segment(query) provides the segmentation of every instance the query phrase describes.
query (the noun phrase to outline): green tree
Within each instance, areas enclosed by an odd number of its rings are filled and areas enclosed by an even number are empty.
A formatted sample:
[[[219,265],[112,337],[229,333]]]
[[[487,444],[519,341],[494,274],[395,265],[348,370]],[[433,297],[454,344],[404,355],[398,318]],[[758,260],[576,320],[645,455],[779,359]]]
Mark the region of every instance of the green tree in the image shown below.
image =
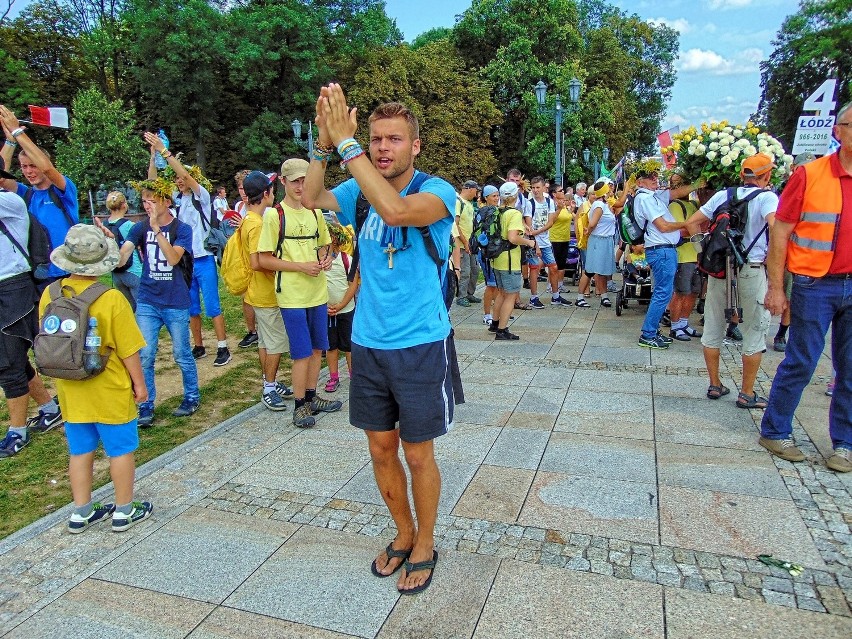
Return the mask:
[[[0,102],[16,113],[24,113],[28,104],[36,104],[39,100],[39,86],[23,61],[14,58],[4,50],[0,48]]]
[[[57,167],[73,179],[82,193],[90,189],[96,189],[99,184],[117,181],[124,182],[144,176],[149,155],[136,131],[137,124],[134,110],[125,107],[119,100],[110,101],[95,87],[80,92],[73,102],[68,140],[57,144]]]
[[[788,150],[792,147],[798,118],[801,113],[804,100],[828,78],[838,78],[838,102],[842,104],[852,99],[852,17],[849,0],[802,0],[798,12],[786,18],[773,43],[774,49],[768,60],[761,63],[761,79],[762,95],[755,119],[784,144]]]
[[[449,40],[452,36],[453,31],[451,28],[443,27],[436,27],[422,33],[413,39],[410,45],[412,49],[416,50],[430,43],[442,40]]]

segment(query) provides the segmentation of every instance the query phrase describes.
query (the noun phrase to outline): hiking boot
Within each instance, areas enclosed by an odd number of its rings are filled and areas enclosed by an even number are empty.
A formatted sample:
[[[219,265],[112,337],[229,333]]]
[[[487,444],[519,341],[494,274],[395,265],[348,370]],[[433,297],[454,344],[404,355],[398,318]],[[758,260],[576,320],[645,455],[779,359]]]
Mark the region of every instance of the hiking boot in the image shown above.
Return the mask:
[[[192,353],[193,357],[197,360],[206,357],[206,350],[204,346],[193,346]]]
[[[87,517],[83,517],[75,513],[71,515],[68,524],[68,529],[71,534],[78,534],[84,532],[88,527],[105,519],[113,513],[115,509],[115,505],[111,503],[103,504],[96,501],[93,505],[93,509]]]
[[[573,305],[572,302],[563,298],[560,295],[555,298],[551,298],[551,305],[558,306],[568,307]]]
[[[171,415],[178,417],[184,417],[192,415],[198,410],[200,403],[198,400],[194,400],[184,399],[177,409],[173,410]]]
[[[153,408],[146,407],[140,406],[139,411],[137,422],[138,427],[143,428],[149,428],[153,425],[154,419],[154,412]]]
[[[758,443],[774,455],[791,462],[799,462],[805,460],[805,456],[795,445],[791,438],[781,439],[769,439],[764,437],[760,437]]]
[[[315,425],[315,421],[311,411],[311,405],[306,403],[295,409],[293,416],[293,424],[299,428],[310,428]]]
[[[776,352],[786,352],[787,339],[783,337],[780,338],[775,338],[774,340],[773,347]]]
[[[0,458],[5,458],[10,457],[16,454],[31,441],[29,436],[23,437],[17,433],[9,431],[0,443]]]
[[[38,415],[34,416],[27,420],[27,427],[35,432],[41,433],[45,433],[57,427],[63,423],[61,411],[57,411],[53,413],[46,413],[40,410],[39,411]]]
[[[834,450],[834,455],[829,458],[826,463],[827,467],[835,471],[844,473],[852,471],[852,459],[850,459],[852,452],[850,449],[843,447],[836,447]]]
[[[726,335],[729,339],[739,342],[743,340],[742,334],[739,328],[735,325],[729,325],[727,330]]]
[[[342,406],[342,402],[337,400],[328,400],[315,395],[310,404],[311,413],[315,415],[321,412],[329,413],[341,410]]]
[[[531,297],[529,304],[531,308],[536,309],[541,309],[545,308],[545,307],[538,297],[533,297],[532,299]]]
[[[472,294],[467,296],[468,301],[472,303],[481,303],[482,299],[475,296],[475,295]]]
[[[495,336],[495,341],[499,340],[514,341],[519,340],[519,336],[508,331],[508,329],[501,330],[497,330]]]
[[[278,394],[283,398],[287,399],[291,399],[293,396],[293,392],[292,388],[283,383],[277,380],[275,383],[276,388],[275,389]]]
[[[471,304],[469,300],[465,297],[461,297],[456,299],[456,304],[463,307],[470,307]]]
[[[637,345],[644,347],[654,349],[665,349],[669,348],[669,343],[664,341],[663,340],[661,335],[656,335],[651,338],[640,337]]]
[[[121,532],[126,530],[138,523],[148,518],[153,510],[153,505],[149,502],[144,502],[133,501],[131,513],[127,514],[117,512],[113,512],[112,519],[112,530],[115,532]]]
[[[687,334],[683,328],[677,328],[679,329],[674,329],[670,331],[669,336],[674,339],[680,341],[691,341],[691,337]]]
[[[244,337],[238,344],[238,348],[248,348],[258,343],[258,336],[257,332],[253,331],[249,331]]]
[[[214,361],[214,366],[223,366],[227,364],[231,361],[231,353],[227,347],[221,347],[217,349],[217,353],[216,357]]]
[[[266,408],[272,411],[285,411],[287,407],[282,397],[274,390],[262,395],[262,402]]]

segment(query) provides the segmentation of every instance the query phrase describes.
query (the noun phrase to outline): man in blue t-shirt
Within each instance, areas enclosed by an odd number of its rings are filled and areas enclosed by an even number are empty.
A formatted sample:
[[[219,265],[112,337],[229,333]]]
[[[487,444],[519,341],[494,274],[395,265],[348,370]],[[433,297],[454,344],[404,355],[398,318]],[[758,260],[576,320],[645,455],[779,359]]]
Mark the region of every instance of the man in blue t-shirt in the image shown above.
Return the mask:
[[[170,195],[173,185],[162,178],[140,183],[142,202],[149,219],[134,224],[121,248],[121,266],[130,258],[136,247],[140,247],[144,259],[137,300],[136,319],[146,343],[140,354],[149,399],[139,406],[138,426],[145,428],[153,425],[153,412],[156,395],[154,367],[160,330],[164,325],[171,336],[174,361],[181,370],[184,393],[183,401],[171,414],[180,417],[189,416],[198,410],[200,399],[196,361],[192,354],[189,338],[190,298],[183,257],[185,253],[191,254],[193,243],[192,228],[174,217]]]
[[[49,236],[51,247],[55,248],[63,244],[68,230],[79,221],[79,209],[77,199],[77,187],[70,179],[55,168],[48,153],[33,142],[14,114],[4,106],[0,105],[0,119],[6,139],[1,154],[7,167],[11,167],[12,154],[18,145],[21,149],[18,155],[21,171],[28,182],[29,186],[13,180],[0,180],[0,187],[16,193],[26,201],[30,212],[45,228]],[[68,274],[51,263],[45,272],[39,272],[35,274],[39,294],[52,282]]]
[[[448,260],[451,227],[454,221],[456,194],[451,184],[439,178],[428,178],[410,195],[409,190],[417,174],[413,161],[420,151],[418,119],[401,103],[379,105],[369,118],[370,136],[369,159],[354,137],[357,126],[354,110],[349,109],[339,84],[323,87],[317,105],[318,138],[304,185],[302,205],[336,211],[343,225],[356,223],[356,201],[360,191],[371,204],[366,220],[360,226],[357,240],[362,282],[352,332],[352,380],[350,392],[350,423],[366,431],[377,484],[397,527],[397,536],[377,557],[371,568],[376,576],[385,577],[404,567],[396,586],[401,594],[418,593],[430,585],[437,557],[433,542],[441,479],[434,455],[433,440],[451,427],[456,396],[453,380],[458,378],[449,317],[443,299],[439,273],[423,242],[434,241],[440,260]],[[329,192],[323,186],[325,166],[335,146],[353,177]],[[412,517],[405,472],[397,453],[401,442],[411,474],[417,525]],[[429,234],[421,234],[417,227],[428,227]]]

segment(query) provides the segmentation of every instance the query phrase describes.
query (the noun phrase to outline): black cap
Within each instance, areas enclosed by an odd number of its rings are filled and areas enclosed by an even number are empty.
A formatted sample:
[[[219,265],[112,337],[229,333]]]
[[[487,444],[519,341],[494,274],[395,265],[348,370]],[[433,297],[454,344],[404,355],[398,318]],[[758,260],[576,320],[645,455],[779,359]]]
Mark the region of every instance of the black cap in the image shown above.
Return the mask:
[[[466,180],[462,186],[462,188],[466,189],[467,188],[472,188],[479,189],[479,186],[477,182],[473,180]]]
[[[260,196],[276,183],[277,174],[273,173],[267,174],[255,169],[247,175],[243,181],[243,189],[248,198],[252,199]]]

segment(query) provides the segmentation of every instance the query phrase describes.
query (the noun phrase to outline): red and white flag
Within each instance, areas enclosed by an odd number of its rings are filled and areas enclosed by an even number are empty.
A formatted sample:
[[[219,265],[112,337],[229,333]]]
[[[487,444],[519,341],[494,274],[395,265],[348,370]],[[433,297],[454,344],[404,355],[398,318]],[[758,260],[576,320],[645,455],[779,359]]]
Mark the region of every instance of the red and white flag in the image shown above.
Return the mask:
[[[66,107],[42,107],[29,105],[32,124],[52,127],[65,128],[69,128],[68,112]]]
[[[671,147],[673,143],[672,134],[679,132],[679,125],[661,133],[656,137],[661,150],[667,147]],[[676,163],[676,154],[672,152],[670,153],[663,153],[663,157],[665,162],[666,168],[670,169],[674,167]]]

